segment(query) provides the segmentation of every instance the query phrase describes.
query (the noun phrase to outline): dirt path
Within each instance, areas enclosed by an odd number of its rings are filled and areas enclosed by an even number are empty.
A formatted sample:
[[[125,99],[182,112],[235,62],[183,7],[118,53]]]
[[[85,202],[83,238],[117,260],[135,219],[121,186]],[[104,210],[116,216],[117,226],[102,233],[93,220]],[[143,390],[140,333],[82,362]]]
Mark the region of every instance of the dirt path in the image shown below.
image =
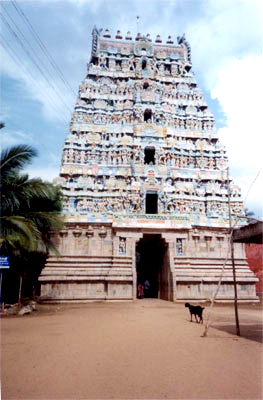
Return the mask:
[[[180,399],[261,399],[263,394],[261,382],[262,370],[262,311],[259,305],[239,307],[242,338],[238,338],[228,332],[234,331],[234,314],[232,306],[216,306],[213,316],[213,325],[207,338],[201,338],[204,326],[194,323],[190,323],[188,311],[183,304],[174,304],[159,300],[147,299],[130,303],[94,303],[70,306],[49,306],[49,312],[39,312],[29,316],[10,318],[2,318],[2,399]],[[208,314],[205,308],[204,317]]]

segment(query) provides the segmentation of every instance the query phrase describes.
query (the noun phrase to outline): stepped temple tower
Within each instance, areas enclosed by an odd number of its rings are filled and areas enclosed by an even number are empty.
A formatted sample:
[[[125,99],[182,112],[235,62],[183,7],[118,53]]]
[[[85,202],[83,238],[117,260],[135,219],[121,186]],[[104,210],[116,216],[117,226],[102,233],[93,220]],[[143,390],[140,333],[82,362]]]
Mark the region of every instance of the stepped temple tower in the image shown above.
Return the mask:
[[[190,47],[184,36],[178,38],[175,44],[170,35],[165,43],[159,36],[153,41],[149,34],[132,38],[129,31],[124,37],[119,30],[113,38],[108,30],[98,31],[95,26],[92,33],[92,49],[86,77],[79,87],[79,92],[62,155],[60,175],[57,180],[63,191],[63,212],[66,222],[64,230],[53,238],[60,252],[60,257],[50,256],[40,278],[42,298],[50,301],[129,300],[136,299],[138,282],[150,281],[149,296],[173,301],[188,300],[202,301],[211,297],[215,289],[228,251],[229,231],[228,177],[227,172],[228,162],[224,145],[219,141],[212,112],[208,108],[192,71]],[[247,265],[243,244],[235,244],[235,257],[238,293],[239,299],[245,301],[256,300],[255,284],[257,280]],[[228,259],[217,300],[229,301],[234,298],[232,264]],[[237,218],[244,213],[240,189],[230,180],[230,206],[233,223],[242,224]]]

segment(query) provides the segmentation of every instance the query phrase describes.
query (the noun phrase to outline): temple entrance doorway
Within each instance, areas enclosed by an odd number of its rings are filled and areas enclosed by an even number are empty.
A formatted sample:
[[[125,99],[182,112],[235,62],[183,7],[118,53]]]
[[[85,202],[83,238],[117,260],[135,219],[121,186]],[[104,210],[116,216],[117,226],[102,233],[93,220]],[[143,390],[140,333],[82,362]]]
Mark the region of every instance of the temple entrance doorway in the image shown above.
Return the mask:
[[[161,234],[144,234],[142,239],[136,244],[136,260],[137,282],[137,298],[157,298],[169,300],[170,274],[167,246],[164,239],[161,236]]]

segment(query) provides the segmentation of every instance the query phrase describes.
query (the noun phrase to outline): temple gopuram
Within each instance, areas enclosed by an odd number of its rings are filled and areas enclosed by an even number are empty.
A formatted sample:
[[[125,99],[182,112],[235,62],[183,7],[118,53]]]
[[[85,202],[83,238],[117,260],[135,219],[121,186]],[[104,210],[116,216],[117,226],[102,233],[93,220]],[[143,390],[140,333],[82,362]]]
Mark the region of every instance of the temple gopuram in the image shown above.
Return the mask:
[[[81,84],[70,124],[70,128],[63,147],[60,174],[56,181],[62,187],[65,228],[57,235],[53,235],[53,239],[60,253],[59,257],[50,255],[40,277],[42,299],[55,302],[107,300],[112,301],[136,300],[138,284],[149,280],[148,297],[177,301],[189,300],[204,301],[211,298],[216,288],[227,254],[229,254],[217,301],[233,301],[234,295],[232,266],[229,249],[229,209],[232,216],[232,223],[240,227],[244,222],[244,209],[239,188],[227,175],[228,162],[225,147],[219,140],[213,114],[209,109],[197,84],[192,68],[190,46],[184,36],[178,37],[175,44],[170,35],[164,43],[158,35],[154,41],[149,35],[138,34],[134,39],[129,32],[124,37],[119,30],[113,38],[108,30],[102,31],[95,27],[92,32],[92,49],[86,77]],[[257,301],[255,290],[256,278],[248,266],[243,243],[235,243],[235,259],[238,294],[239,301]]]

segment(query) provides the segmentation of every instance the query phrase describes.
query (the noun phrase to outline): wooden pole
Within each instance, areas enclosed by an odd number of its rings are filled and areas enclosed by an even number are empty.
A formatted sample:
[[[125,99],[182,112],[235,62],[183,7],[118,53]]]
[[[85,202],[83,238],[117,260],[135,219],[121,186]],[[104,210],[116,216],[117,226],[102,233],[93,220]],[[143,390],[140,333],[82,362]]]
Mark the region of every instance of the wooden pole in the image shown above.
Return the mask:
[[[240,332],[239,321],[238,312],[237,295],[236,274],[235,268],[234,253],[233,233],[232,230],[233,230],[232,225],[232,216],[231,212],[230,195],[230,189],[229,170],[229,166],[227,169],[227,174],[228,186],[227,184],[228,190],[228,198],[229,218],[229,232],[230,236],[231,252],[232,265],[233,273],[234,293],[234,305],[235,313],[236,329],[236,333],[239,337],[240,336]]]
[[[138,16],[136,18],[136,22],[137,34],[138,36],[139,30],[140,17]]]
[[[226,264],[229,258],[230,248],[230,240],[228,244],[228,249],[227,253],[223,266],[219,280],[217,288],[211,300],[210,308],[209,309],[208,316],[206,321],[205,328],[203,335],[200,337],[206,337],[208,333],[208,331],[210,324],[210,318],[211,314],[214,304],[216,298],[219,291],[220,287],[223,277],[225,269]]]
[[[2,270],[0,270],[0,300],[1,310],[2,308]]]
[[[22,286],[22,279],[23,279],[21,275],[20,277],[19,288],[18,303],[19,309],[21,306],[21,300]]]

